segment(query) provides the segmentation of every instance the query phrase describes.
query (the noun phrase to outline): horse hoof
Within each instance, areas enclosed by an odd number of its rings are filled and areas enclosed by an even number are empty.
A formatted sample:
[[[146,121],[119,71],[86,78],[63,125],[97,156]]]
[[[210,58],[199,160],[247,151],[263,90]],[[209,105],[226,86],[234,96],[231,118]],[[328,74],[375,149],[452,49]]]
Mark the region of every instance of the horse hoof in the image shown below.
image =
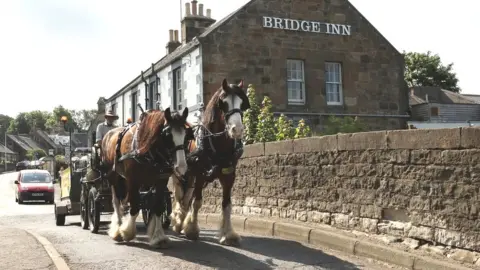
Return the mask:
[[[123,240],[122,236],[119,234],[114,237],[113,238],[114,241],[118,242],[122,242]]]
[[[177,223],[178,224],[176,224],[172,226],[172,230],[177,233],[180,234],[182,233],[182,225]]]
[[[191,232],[187,232],[185,233],[185,237],[190,240],[194,240],[192,241],[198,240],[199,236],[199,232],[197,231],[193,231]]]
[[[165,239],[155,240],[150,241],[150,245],[152,248],[159,249],[165,249],[169,247],[170,245],[170,239],[168,238],[163,238]]]
[[[241,238],[240,236],[235,233],[235,234],[226,235],[221,237],[220,241],[219,241],[221,245],[232,246],[240,246]]]

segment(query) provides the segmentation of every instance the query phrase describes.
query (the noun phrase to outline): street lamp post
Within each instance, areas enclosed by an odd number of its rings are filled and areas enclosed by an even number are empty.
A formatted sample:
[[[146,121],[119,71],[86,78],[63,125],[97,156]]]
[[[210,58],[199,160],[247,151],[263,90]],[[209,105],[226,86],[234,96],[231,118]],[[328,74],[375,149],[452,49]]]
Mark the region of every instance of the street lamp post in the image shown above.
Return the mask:
[[[4,129],[5,127],[4,137],[5,135],[4,140],[4,163],[5,173],[7,170],[7,128],[5,125]],[[4,126],[0,124],[0,128],[1,128]]]
[[[69,133],[69,166],[71,166],[71,162],[72,146],[72,137],[71,139],[72,132],[71,128],[68,124],[67,126],[68,118],[67,116],[62,116],[61,119],[60,119],[64,126],[64,130],[68,131]]]

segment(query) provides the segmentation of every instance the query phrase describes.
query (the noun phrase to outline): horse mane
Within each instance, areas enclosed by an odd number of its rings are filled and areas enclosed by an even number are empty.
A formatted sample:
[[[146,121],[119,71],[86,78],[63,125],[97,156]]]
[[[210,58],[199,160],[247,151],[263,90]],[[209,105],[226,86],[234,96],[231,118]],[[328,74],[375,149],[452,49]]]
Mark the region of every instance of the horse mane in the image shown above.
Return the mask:
[[[145,114],[139,125],[138,130],[137,136],[139,154],[145,154],[149,150],[152,145],[156,144],[159,137],[158,134],[162,131],[164,127],[166,122],[164,112],[159,110],[151,110]]]
[[[220,104],[221,100],[222,88],[219,88],[214,94],[209,101],[206,107],[205,108],[202,121],[203,125],[209,128],[217,119],[220,113],[219,102]]]

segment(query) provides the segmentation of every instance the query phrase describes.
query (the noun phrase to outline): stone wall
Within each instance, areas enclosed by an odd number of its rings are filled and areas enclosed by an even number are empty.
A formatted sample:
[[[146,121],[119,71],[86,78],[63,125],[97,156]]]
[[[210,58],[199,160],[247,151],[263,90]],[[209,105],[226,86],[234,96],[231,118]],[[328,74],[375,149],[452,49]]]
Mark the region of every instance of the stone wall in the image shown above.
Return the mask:
[[[237,168],[237,176],[233,194],[233,212],[237,214],[273,217],[308,222],[328,224],[334,227],[413,238],[473,250],[480,251],[479,199],[480,177],[480,128],[457,128],[453,129],[385,131],[335,135],[245,146],[245,152]],[[217,181],[205,189],[202,211],[212,213],[221,211],[221,190]]]

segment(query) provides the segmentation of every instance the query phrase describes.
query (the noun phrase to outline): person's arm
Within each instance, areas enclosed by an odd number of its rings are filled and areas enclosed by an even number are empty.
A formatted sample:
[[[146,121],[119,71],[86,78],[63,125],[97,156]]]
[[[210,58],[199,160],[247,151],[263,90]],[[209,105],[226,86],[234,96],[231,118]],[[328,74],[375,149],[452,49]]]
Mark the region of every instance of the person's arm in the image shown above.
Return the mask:
[[[102,127],[101,129],[102,124],[98,124],[97,126],[96,133],[95,143],[99,146],[101,145],[102,137]]]

